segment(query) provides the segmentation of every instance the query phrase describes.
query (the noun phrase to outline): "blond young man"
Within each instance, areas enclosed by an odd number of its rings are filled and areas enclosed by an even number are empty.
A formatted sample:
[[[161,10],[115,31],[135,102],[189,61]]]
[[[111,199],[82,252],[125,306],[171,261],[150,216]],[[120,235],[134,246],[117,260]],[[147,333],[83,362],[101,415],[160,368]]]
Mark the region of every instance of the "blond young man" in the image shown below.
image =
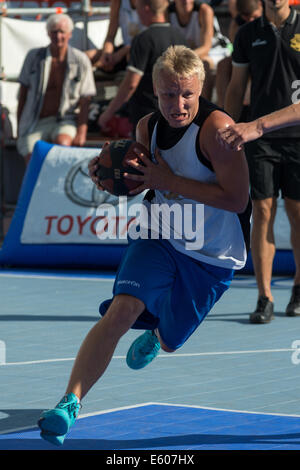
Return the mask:
[[[132,176],[136,181],[140,181],[139,190],[149,189],[143,203],[147,216],[141,219],[141,230],[143,236],[131,240],[118,271],[113,290],[113,298],[105,301],[100,305],[101,320],[89,332],[78,353],[64,397],[54,409],[44,412],[39,421],[42,438],[61,446],[67,433],[77,417],[82,399],[103,374],[109,364],[119,340],[130,328],[147,329],[132,343],[127,355],[127,365],[133,369],[139,369],[149,364],[156,356],[161,348],[167,352],[175,351],[185,343],[229,286],[235,270],[243,267],[246,261],[250,211],[248,169],[243,151],[221,150],[216,138],[217,129],[233,123],[229,116],[201,97],[204,75],[203,63],[194,51],[184,46],[171,46],[156,62],[153,72],[154,90],[158,97],[159,111],[140,119],[137,129],[137,141],[143,144],[151,151],[152,159],[147,159],[140,151],[136,153],[142,162],[134,161],[132,165],[142,171],[142,176]],[[180,220],[195,219],[197,210],[200,215],[197,224],[198,229],[192,236],[184,230],[180,238],[173,222],[169,219],[157,225],[155,209],[165,205],[173,209],[175,203]],[[91,161],[89,167],[91,177],[100,190],[96,174],[98,157]],[[158,231],[158,237],[148,233],[147,218]],[[170,237],[162,236],[168,228]]]

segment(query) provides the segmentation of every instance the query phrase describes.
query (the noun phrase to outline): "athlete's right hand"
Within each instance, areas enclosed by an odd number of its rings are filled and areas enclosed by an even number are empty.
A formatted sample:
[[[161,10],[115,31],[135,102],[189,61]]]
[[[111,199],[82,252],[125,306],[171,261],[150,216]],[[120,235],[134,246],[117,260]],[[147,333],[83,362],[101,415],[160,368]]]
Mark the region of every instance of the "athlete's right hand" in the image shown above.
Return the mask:
[[[90,160],[88,164],[89,176],[98,189],[103,191],[104,189],[101,185],[99,181],[99,179],[96,173],[99,167],[99,160],[102,150],[99,155]],[[110,142],[106,142],[103,148],[110,144],[108,143]]]

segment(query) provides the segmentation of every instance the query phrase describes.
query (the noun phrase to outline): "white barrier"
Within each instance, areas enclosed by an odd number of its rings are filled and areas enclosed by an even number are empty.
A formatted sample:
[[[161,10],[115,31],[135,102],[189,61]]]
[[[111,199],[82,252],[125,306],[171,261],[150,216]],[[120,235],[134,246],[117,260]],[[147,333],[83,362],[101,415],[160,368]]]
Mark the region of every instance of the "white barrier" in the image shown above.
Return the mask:
[[[32,158],[24,179],[14,216],[0,252],[0,265],[19,266],[65,267],[104,268],[115,269],[118,265],[127,243],[125,232],[131,222],[129,210],[124,222],[122,203],[119,198],[97,190],[88,176],[87,164],[89,160],[98,154],[100,149],[58,147],[44,142],[37,142]],[[275,260],[274,273],[293,272],[294,264],[289,238],[289,226],[281,201],[275,225],[278,251]],[[104,219],[98,209],[106,204],[113,205],[118,211],[118,217],[110,213],[106,216],[114,220]],[[108,226],[116,228],[116,236],[112,238],[110,230],[108,237],[102,237]],[[131,199],[128,204],[140,203],[144,195],[140,194]],[[248,273],[252,271],[250,255],[246,269]]]
[[[1,49],[0,54],[4,74],[9,77],[18,77],[27,52],[33,48],[46,46],[49,42],[49,38],[47,34],[45,20],[37,21],[29,21],[20,19],[6,18],[1,18],[1,40],[0,45]],[[109,19],[105,18],[101,20],[91,18],[88,23],[88,48],[101,48],[103,44],[107,31]],[[75,21],[75,26],[72,37],[70,41],[70,45],[81,50],[86,50],[85,41],[84,24],[82,20],[80,21]],[[115,41],[116,45],[121,44],[122,40],[121,32],[119,29]]]
[[[97,190],[88,175],[88,161],[99,153],[100,149],[76,148],[62,147],[40,141],[35,146],[33,154],[23,182],[17,206],[9,229],[0,252],[0,265],[59,267],[95,267],[116,268],[127,243],[126,230],[132,221],[129,210],[124,221],[122,202],[118,197]],[[116,208],[117,217],[110,213],[104,216],[98,210],[108,204]],[[144,194],[129,198],[126,207],[142,201]],[[105,236],[107,228],[115,227],[116,234]]]

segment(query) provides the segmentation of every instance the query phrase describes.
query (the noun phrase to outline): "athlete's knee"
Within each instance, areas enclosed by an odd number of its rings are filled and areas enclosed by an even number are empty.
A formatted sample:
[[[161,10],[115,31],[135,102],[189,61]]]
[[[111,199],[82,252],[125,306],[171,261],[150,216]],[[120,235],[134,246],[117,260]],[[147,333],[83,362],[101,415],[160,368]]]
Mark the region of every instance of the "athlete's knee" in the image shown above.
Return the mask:
[[[133,324],[146,307],[143,302],[137,298],[129,295],[122,295],[124,294],[115,296],[106,314],[111,320],[119,325],[123,325],[129,327]]]

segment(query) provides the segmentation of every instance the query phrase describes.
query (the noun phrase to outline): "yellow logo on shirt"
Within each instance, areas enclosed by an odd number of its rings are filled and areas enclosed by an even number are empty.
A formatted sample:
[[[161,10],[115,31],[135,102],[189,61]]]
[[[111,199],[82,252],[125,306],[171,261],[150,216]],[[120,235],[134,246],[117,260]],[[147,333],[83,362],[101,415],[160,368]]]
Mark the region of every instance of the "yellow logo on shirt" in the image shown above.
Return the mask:
[[[300,34],[295,34],[293,38],[291,39],[290,44],[291,48],[293,48],[295,50],[300,52]]]

